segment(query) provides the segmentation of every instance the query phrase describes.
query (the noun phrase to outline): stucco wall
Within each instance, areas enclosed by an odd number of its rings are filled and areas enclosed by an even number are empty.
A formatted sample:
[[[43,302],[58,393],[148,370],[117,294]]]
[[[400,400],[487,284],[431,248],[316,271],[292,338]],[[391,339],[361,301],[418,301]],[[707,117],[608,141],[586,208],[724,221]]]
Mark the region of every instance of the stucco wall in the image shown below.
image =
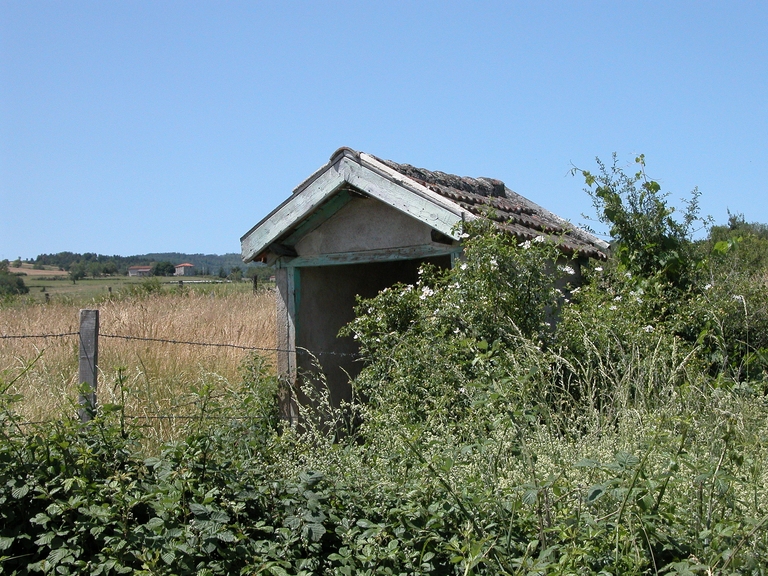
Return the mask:
[[[431,240],[431,228],[419,221],[377,200],[366,198],[353,198],[322,225],[299,240],[294,247],[300,257],[310,257],[322,254],[349,253],[380,249],[434,244]]]

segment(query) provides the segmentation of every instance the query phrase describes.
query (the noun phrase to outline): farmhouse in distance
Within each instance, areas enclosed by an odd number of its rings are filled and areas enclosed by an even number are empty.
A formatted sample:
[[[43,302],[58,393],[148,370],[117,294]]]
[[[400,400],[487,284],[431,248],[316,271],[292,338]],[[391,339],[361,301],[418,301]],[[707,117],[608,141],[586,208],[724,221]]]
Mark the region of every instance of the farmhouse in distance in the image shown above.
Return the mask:
[[[151,275],[151,266],[143,265],[137,265],[135,266],[130,266],[128,269],[128,275],[131,277],[147,277]]]
[[[128,267],[128,275],[134,277],[146,277],[152,275],[152,265],[136,265]],[[192,276],[196,274],[195,266],[190,263],[182,263],[174,266],[175,269],[174,276]]]
[[[418,267],[427,262],[446,269],[462,255],[460,224],[481,218],[494,220],[495,225],[524,241],[543,236],[555,239],[563,253],[576,256],[574,268],[578,277],[581,264],[590,258],[605,259],[609,245],[513,191],[502,182],[491,178],[467,178],[392,162],[344,147],[334,152],[329,161],[298,186],[291,195],[240,239],[243,262],[261,261],[275,266],[277,287],[278,371],[283,379],[294,383],[298,373],[312,369],[313,354],[323,366],[334,404],[351,397],[349,379],[360,371],[354,361],[357,348],[354,339],[337,337],[340,328],[352,320],[356,296],[369,297],[398,282],[416,283]],[[287,396],[281,404],[282,416],[294,422],[298,419],[295,400]]]

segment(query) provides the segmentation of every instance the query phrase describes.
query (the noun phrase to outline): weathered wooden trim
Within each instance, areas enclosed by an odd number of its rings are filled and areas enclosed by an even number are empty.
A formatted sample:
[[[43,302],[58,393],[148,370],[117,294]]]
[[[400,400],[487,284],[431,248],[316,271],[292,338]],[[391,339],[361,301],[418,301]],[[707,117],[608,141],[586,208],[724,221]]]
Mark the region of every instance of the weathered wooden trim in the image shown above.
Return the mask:
[[[293,258],[290,262],[291,267],[320,266],[343,265],[350,264],[380,262],[402,260],[409,260],[460,253],[462,249],[460,246],[434,245],[419,245],[406,247],[371,250],[355,252],[349,252],[322,254],[314,256]]]
[[[407,187],[404,180],[392,181],[388,175],[381,174],[371,168],[345,158],[339,163],[339,168],[347,182],[360,190],[400,211],[417,219],[447,236],[457,239],[456,227],[462,220],[463,209],[457,204],[442,200],[440,196],[417,184]]]
[[[304,189],[291,196],[241,238],[241,255],[244,262],[249,262],[268,246],[274,242],[293,225],[301,221],[309,215],[345,182],[336,165],[331,165],[308,186]]]
[[[295,310],[294,285],[295,269],[291,267],[280,267],[275,270],[275,277],[278,296],[276,300],[277,348],[277,371],[280,382],[279,401],[279,409],[282,418],[292,423],[296,422],[298,418],[296,402],[293,391],[296,380],[295,325]]]
[[[329,199],[325,202],[311,215],[303,222],[297,226],[290,236],[285,239],[284,243],[290,245],[294,244],[304,236],[312,232],[329,219],[353,199],[353,195],[349,190],[341,189]]]
[[[269,251],[279,256],[283,256],[293,258],[298,255],[294,247],[290,245],[279,243],[272,243],[269,247]]]

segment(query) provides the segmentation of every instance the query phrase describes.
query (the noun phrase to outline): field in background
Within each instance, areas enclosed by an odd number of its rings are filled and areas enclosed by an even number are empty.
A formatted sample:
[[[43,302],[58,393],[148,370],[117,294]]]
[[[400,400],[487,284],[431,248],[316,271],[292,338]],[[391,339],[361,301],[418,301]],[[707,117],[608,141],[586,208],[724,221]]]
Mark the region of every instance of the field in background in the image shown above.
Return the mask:
[[[254,294],[248,284],[217,284],[165,287],[153,292],[142,292],[142,284],[122,293],[114,289],[112,297],[89,298],[81,280],[77,294],[55,296],[47,303],[25,298],[0,308],[0,335],[59,334],[78,331],[80,308],[98,308],[100,312],[100,333],[105,334],[274,349],[274,291],[263,289]],[[238,367],[249,352],[241,349],[110,338],[101,336],[99,344],[99,382],[97,394],[99,403],[125,403],[126,414],[150,424],[158,440],[170,438],[182,423],[171,417],[190,414],[190,393],[208,383],[221,389],[238,381]],[[24,397],[16,408],[27,421],[45,421],[73,412],[77,397],[78,339],[76,335],[48,338],[4,339],[0,351],[0,381],[8,382],[29,366],[28,371],[16,381],[11,391]],[[272,352],[260,352],[273,364],[274,356]]]
[[[81,300],[101,299],[123,291],[127,288],[139,286],[148,279],[144,277],[132,277],[120,275],[81,279],[74,284],[67,273],[51,266],[47,266],[42,269],[34,269],[31,264],[24,263],[21,268],[10,267],[9,271],[14,273],[23,272],[22,280],[29,289],[29,293],[23,298],[43,303],[48,298],[64,297]],[[172,277],[157,277],[158,281],[167,288],[178,286],[180,279],[187,287],[197,287],[202,284],[225,284],[226,282],[215,276]],[[248,287],[252,285],[250,280],[245,280],[239,283]]]

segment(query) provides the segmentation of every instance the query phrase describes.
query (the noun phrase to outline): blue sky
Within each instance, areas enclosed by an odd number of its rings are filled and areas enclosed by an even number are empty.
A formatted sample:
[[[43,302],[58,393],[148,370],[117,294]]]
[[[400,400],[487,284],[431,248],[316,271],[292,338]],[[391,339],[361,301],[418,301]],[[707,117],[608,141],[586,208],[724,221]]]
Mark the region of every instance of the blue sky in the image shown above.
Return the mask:
[[[517,192],[578,224],[593,210],[580,180],[567,174],[572,165],[594,169],[596,155],[608,161],[614,151],[627,166],[638,152],[646,154],[647,170],[676,204],[698,185],[703,213],[724,224],[729,209],[751,221],[768,222],[768,2],[429,2],[370,1],[364,2],[143,2],[49,2],[0,0],[0,258],[32,258],[41,253],[67,251],[125,255],[166,251],[216,253],[239,252],[239,239],[342,145],[402,163],[463,175],[497,177]]]

